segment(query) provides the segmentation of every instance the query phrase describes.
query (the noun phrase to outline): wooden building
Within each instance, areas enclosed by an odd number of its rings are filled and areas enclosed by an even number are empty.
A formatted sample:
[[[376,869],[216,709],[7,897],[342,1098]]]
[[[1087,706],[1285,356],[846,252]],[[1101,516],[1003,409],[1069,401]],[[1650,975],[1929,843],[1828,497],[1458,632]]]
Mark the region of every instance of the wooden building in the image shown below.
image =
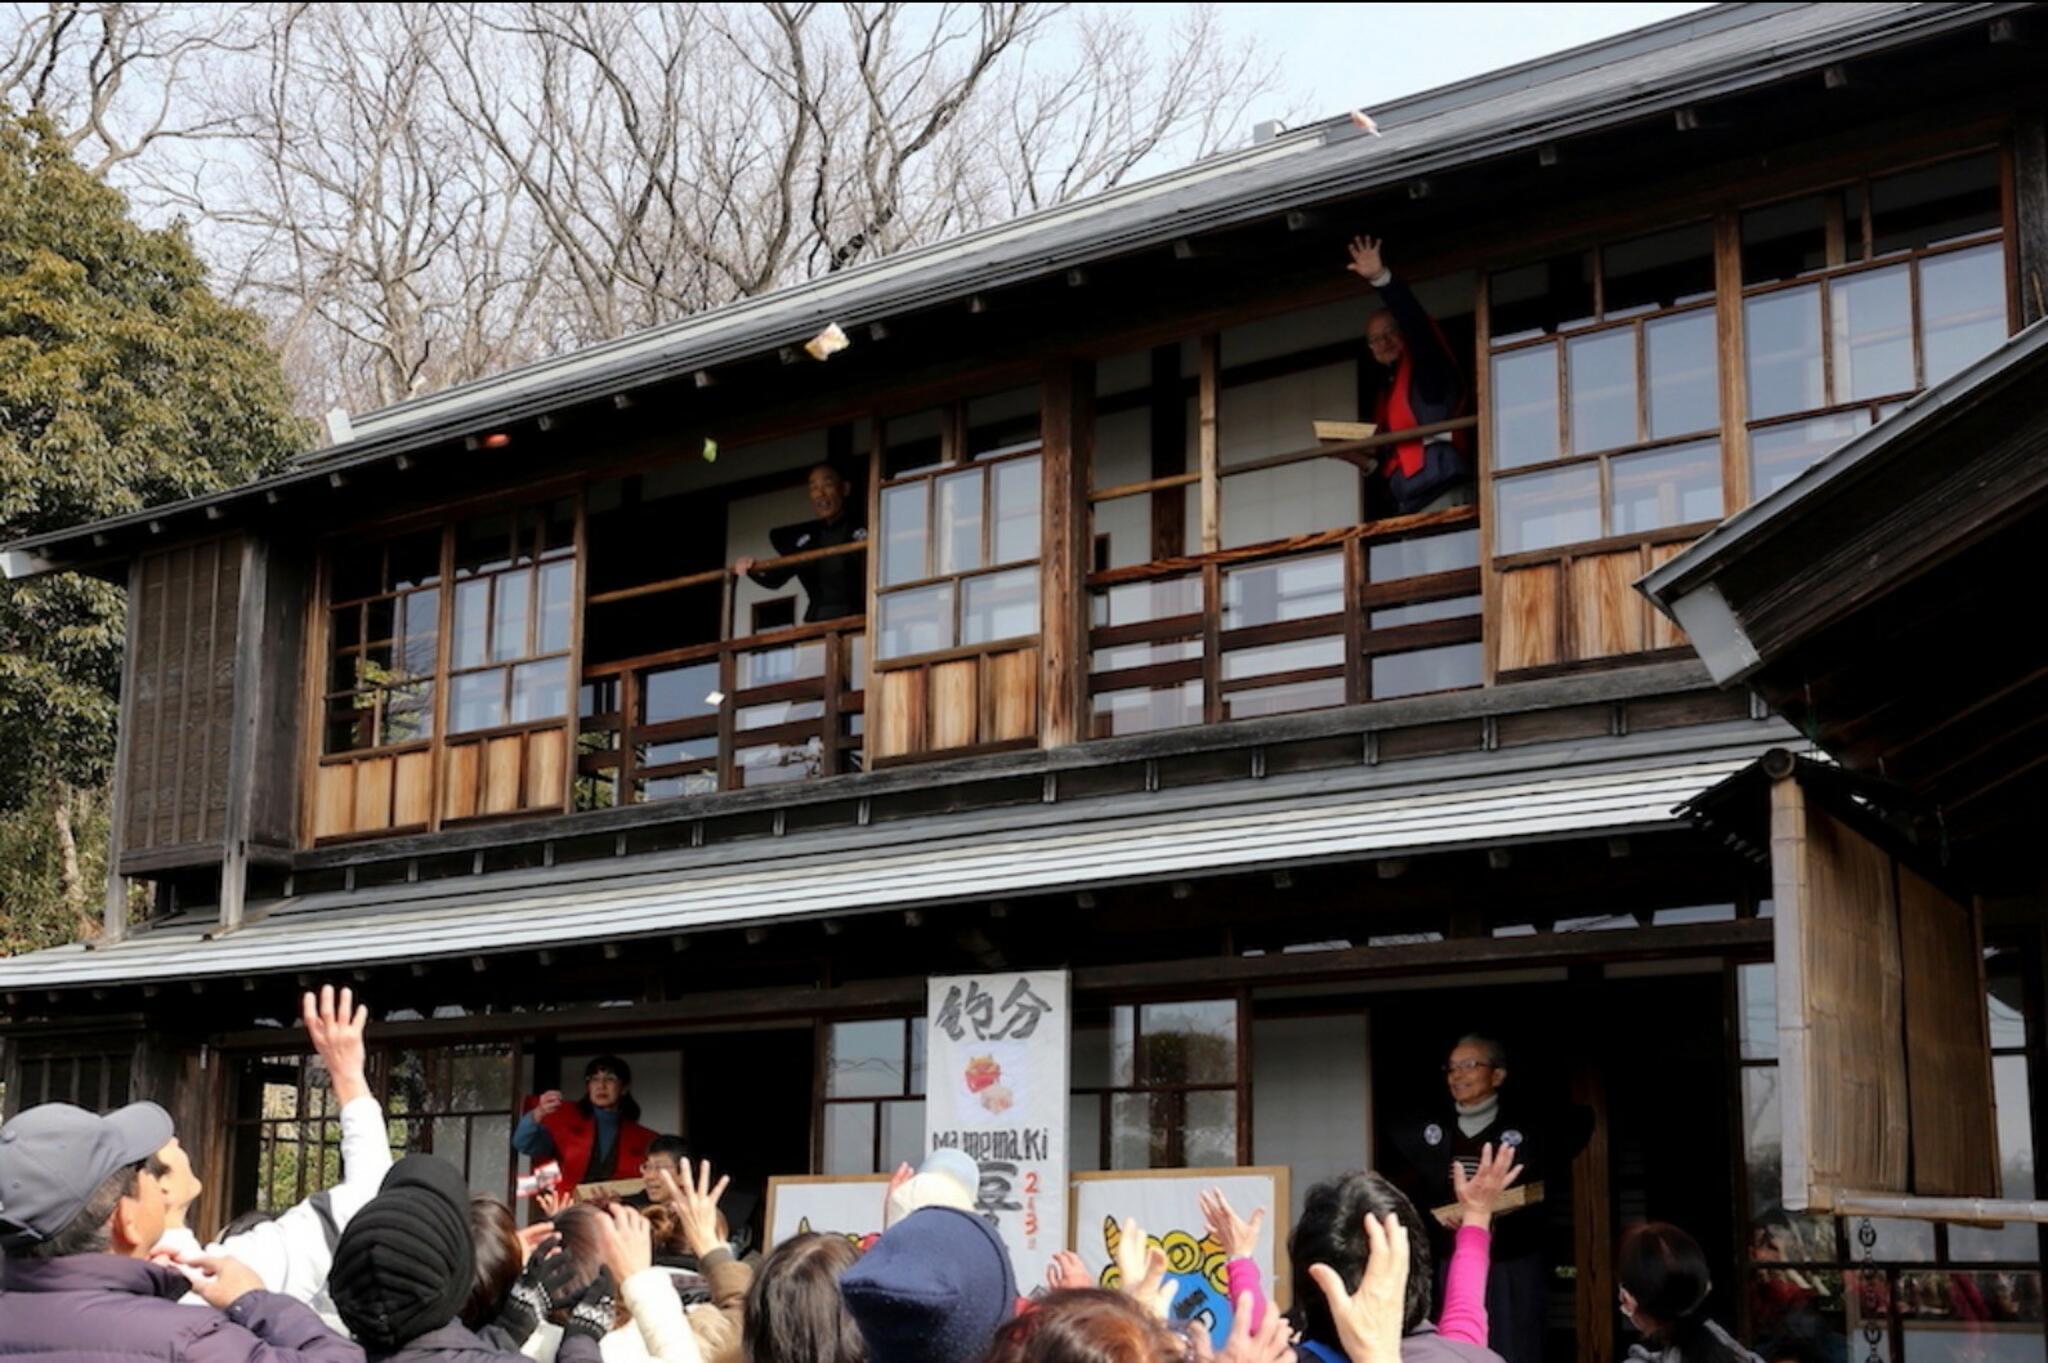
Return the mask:
[[[1722,1263],[1716,1311],[1761,1337],[1796,1317],[1863,1357],[2048,1356],[2037,1229],[1931,1221],[1935,1151],[1953,1163],[1941,1195],[2030,1198],[2043,1083],[2040,875],[1960,882],[1937,864],[1909,997],[1950,1002],[1942,1056],[1901,1059],[1955,1130],[1905,1103],[1890,1164],[1819,1165],[1810,1055],[1780,1056],[1779,1036],[1812,1037],[1817,975],[1787,956],[1771,771],[1861,828],[1870,799],[1836,717],[1884,748],[1875,714],[1941,727],[1943,657],[2028,688],[2041,677],[2027,605],[1985,595],[1967,617],[1917,597],[1910,645],[1928,681],[1908,710],[1855,676],[1889,669],[1890,610],[1829,635],[1830,612],[1877,598],[1876,561],[1949,515],[1957,574],[2017,566],[2027,535],[1981,544],[1943,472],[2001,425],[1943,396],[2038,348],[2048,266],[2048,13],[2012,4],[1731,4],[1374,109],[1378,136],[1340,117],[1068,206],[334,425],[332,443],[264,481],[6,547],[7,573],[89,572],[127,583],[132,602],[116,782],[117,878],[101,940],[1,962],[7,1104],[158,1097],[207,1163],[208,1217],[294,1200],[332,1162],[333,1125],[291,1019],[305,984],[345,978],[378,1005],[376,1079],[408,1145],[458,1159],[478,1188],[508,1187],[518,1101],[604,1049],[628,1055],[650,1114],[741,1175],[882,1170],[920,1148],[925,981],[972,969],[1069,966],[1078,1009],[1069,1135],[1076,1169],[1285,1163],[1297,1189],[1390,1151],[1389,1129],[1435,1093],[1451,1039],[1491,1031],[1515,1048],[1514,1085],[1591,1106],[1597,1133],[1544,1208],[1557,1244],[1552,1356],[1617,1358],[1612,1246],[1631,1220],[1679,1221]],[[1402,436],[1319,442],[1314,423],[1370,420],[1375,373],[1361,341],[1372,292],[1342,267],[1355,231],[1374,232],[1467,364],[1475,504],[1389,517],[1357,463]],[[1908,430],[1905,478],[1769,539],[1791,561],[1872,518],[1795,594],[1778,558],[1743,580],[1789,621],[1749,640],[1763,680],[1723,665],[1724,617],[1658,610],[1635,586],[1697,573],[1730,533],[1810,489],[1826,459]],[[822,461],[847,475],[866,538],[777,556],[769,531],[810,519],[807,476]],[[797,580],[826,563],[865,586],[861,613],[812,623]],[[2005,729],[2040,735],[1999,693],[1964,739],[2039,779]],[[2008,479],[1971,482],[1981,508],[2040,472],[2039,442],[1982,447]],[[1770,671],[1784,638],[1843,665],[1804,701],[1814,669]],[[1899,1197],[1895,1219],[1855,1220],[1850,1192]],[[1927,858],[1878,835],[1895,885]],[[1950,769],[1932,758],[1913,780],[1938,808]],[[850,344],[820,361],[804,345],[832,325]],[[1979,1074],[1944,1105],[1929,1074]]]

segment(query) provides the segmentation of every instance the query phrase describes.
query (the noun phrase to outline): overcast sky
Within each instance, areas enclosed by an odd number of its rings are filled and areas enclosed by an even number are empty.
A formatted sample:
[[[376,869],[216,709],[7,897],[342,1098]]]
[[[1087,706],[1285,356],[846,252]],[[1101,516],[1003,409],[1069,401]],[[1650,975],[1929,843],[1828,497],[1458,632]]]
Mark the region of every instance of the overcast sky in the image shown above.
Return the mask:
[[[1549,4],[1287,3],[1223,3],[1219,10],[1232,35],[1257,35],[1281,64],[1286,105],[1298,97],[1315,118],[1357,107],[1369,108],[1395,98],[1561,50],[1701,8],[1700,4],[1652,3]],[[1156,4],[1139,7],[1148,22],[1170,23],[1174,5]]]

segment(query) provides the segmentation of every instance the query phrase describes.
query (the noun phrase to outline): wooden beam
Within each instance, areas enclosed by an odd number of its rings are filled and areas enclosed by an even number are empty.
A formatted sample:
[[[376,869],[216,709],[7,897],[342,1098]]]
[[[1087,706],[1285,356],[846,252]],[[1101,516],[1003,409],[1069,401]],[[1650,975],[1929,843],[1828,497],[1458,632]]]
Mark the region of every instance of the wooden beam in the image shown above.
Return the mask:
[[[1201,512],[1200,542],[1203,553],[1215,552],[1221,548],[1220,467],[1220,380],[1221,367],[1220,333],[1211,332],[1202,336],[1199,344],[1198,449],[1202,481],[1200,498]]]
[[[1040,743],[1047,748],[1064,747],[1085,738],[1088,616],[1086,591],[1088,510],[1085,496],[1092,459],[1094,369],[1092,362],[1060,359],[1048,364],[1041,386],[1043,411],[1041,546]]]

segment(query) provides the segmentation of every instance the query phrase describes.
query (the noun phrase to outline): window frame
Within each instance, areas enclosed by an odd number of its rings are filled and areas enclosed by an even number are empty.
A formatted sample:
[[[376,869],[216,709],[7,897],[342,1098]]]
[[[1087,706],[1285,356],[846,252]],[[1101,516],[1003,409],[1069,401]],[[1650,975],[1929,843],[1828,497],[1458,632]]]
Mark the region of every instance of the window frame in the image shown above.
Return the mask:
[[[833,1108],[867,1107],[871,1110],[870,1167],[865,1173],[886,1174],[892,1170],[884,1165],[883,1110],[888,1104],[917,1102],[921,1108],[926,1089],[913,1084],[918,1050],[916,1039],[918,1028],[928,1020],[923,1013],[865,1017],[856,1016],[817,1019],[814,1045],[816,1075],[811,1172],[818,1175],[858,1177],[862,1171],[827,1170],[827,1116]],[[892,1094],[833,1096],[830,1091],[831,1030],[836,1026],[866,1024],[893,1022],[901,1023],[902,1091]]]
[[[1116,1083],[1113,1071],[1107,1084],[1082,1084],[1070,1076],[1067,1113],[1070,1146],[1083,1138],[1073,1119],[1072,1104],[1076,1097],[1096,1097],[1098,1102],[1097,1170],[1119,1172],[1114,1165],[1114,1099],[1121,1096],[1157,1096],[1223,1092],[1234,1094],[1236,1166],[1244,1166],[1251,1161],[1252,1104],[1251,1037],[1253,1002],[1249,988],[1219,994],[1174,994],[1166,996],[1120,999],[1085,1010],[1087,1015],[1107,1012],[1112,1046],[1115,1039],[1115,1015],[1120,1008],[1131,1010],[1132,1069],[1130,1083]],[[1233,1080],[1155,1083],[1146,1075],[1143,1017],[1146,1008],[1221,1002],[1233,1004]],[[1185,1127],[1168,1129],[1168,1143],[1185,1157]],[[1191,1168],[1186,1163],[1143,1166],[1147,1169]],[[1074,1031],[1081,1031],[1083,1014],[1076,1014]]]

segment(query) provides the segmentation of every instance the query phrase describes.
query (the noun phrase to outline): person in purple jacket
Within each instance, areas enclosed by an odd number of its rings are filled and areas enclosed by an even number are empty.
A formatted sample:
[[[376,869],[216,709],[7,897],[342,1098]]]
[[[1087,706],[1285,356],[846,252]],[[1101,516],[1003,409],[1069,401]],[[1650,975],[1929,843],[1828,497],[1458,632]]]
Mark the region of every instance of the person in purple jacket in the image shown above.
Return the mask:
[[[46,1104],[23,1112],[0,1128],[0,1253],[4,1253],[4,1277],[0,1277],[0,1358],[33,1356],[41,1363],[129,1363],[156,1358],[176,1363],[362,1363],[363,1351],[331,1330],[302,1302],[264,1289],[251,1269],[228,1256],[181,1255],[182,1269],[150,1259],[166,1225],[165,1156],[176,1145],[171,1118],[159,1105],[141,1101],[102,1116],[67,1104]],[[197,1291],[207,1305],[179,1304],[188,1291]]]

